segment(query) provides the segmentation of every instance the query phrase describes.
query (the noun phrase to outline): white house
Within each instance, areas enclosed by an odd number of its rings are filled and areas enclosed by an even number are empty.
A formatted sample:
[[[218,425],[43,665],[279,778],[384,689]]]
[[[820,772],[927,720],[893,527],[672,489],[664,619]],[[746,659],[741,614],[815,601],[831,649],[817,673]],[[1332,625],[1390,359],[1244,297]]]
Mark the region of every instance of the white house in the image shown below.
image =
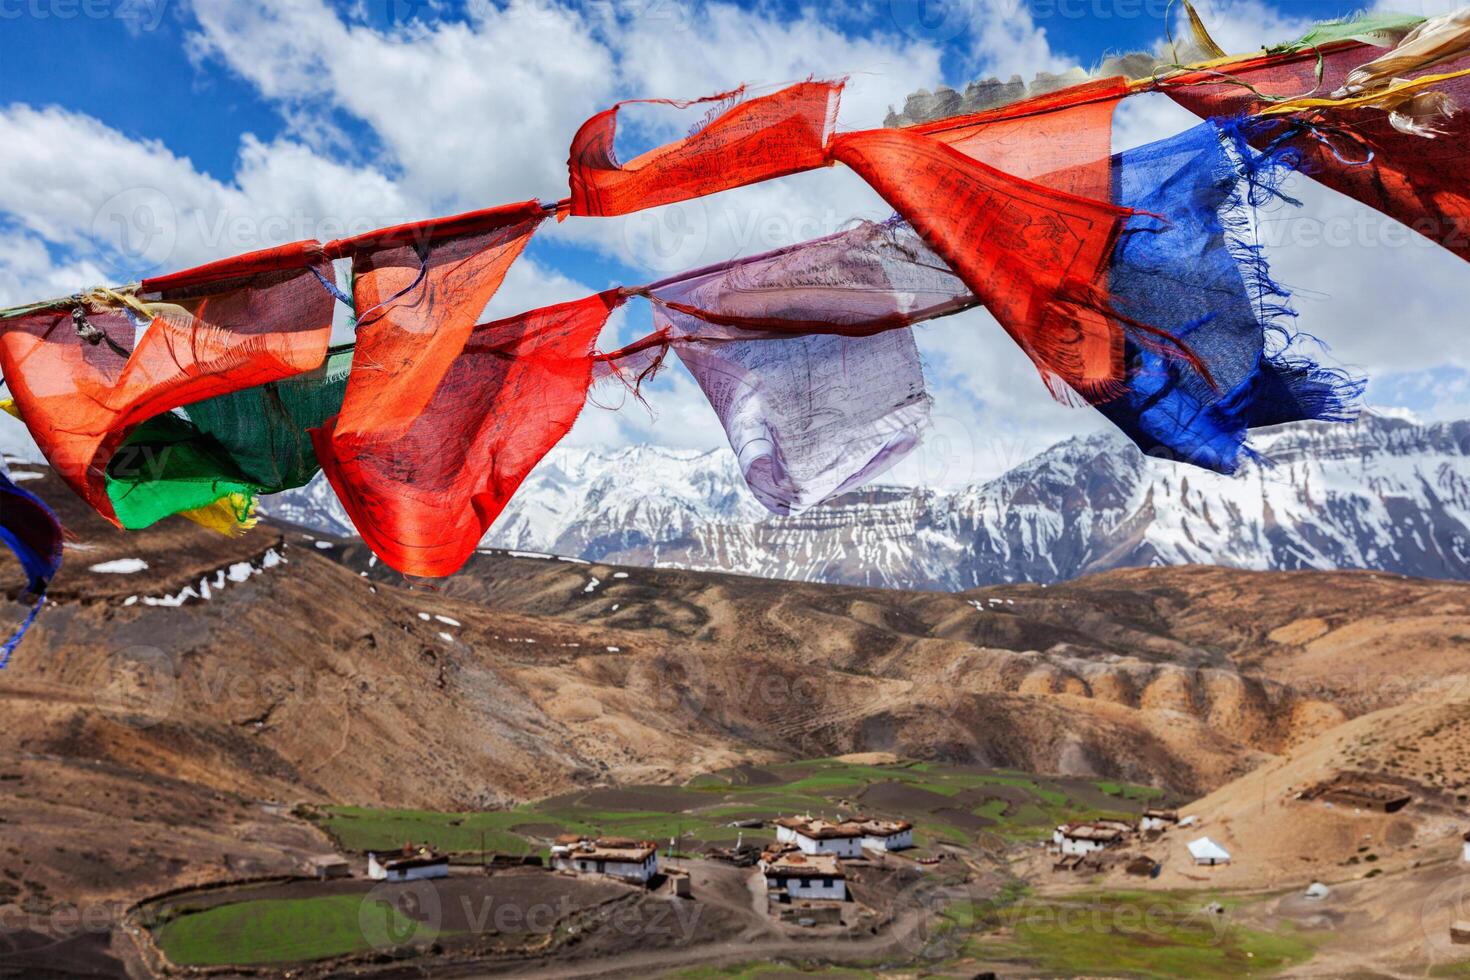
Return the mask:
[[[861,825],[854,822],[834,823],[823,819],[801,818],[791,817],[774,820],[778,844],[794,844],[804,855],[830,854],[846,858],[861,857],[864,833]]]
[[[861,823],[862,835],[859,846],[870,850],[887,852],[913,847],[912,825],[906,821],[867,820]]]
[[[1206,835],[1188,843],[1187,847],[1196,865],[1204,865],[1211,866],[1230,863],[1231,858],[1229,852]]]
[[[1068,856],[1083,856],[1117,844],[1124,839],[1130,828],[1125,824],[1115,821],[1099,821],[1091,823],[1058,825],[1051,839],[1061,855]]]
[[[763,854],[760,866],[764,875],[768,896],[779,902],[794,900],[816,900],[845,901],[847,896],[845,875],[835,855],[825,853],[811,854],[788,850]]]
[[[1470,863],[1470,832],[1466,832],[1463,836],[1462,853],[1462,861],[1466,863]]]
[[[1143,832],[1164,830],[1179,823],[1178,811],[1155,808],[1148,808],[1143,811],[1139,821],[1139,831]]]
[[[601,874],[640,884],[647,884],[658,871],[656,846],[653,842],[619,838],[588,839],[573,835],[556,838],[550,853],[550,862],[553,868],[579,874]]]
[[[395,854],[386,854],[381,858],[375,853],[368,854],[368,877],[373,880],[394,881],[404,881],[448,877],[448,857],[435,853],[427,847],[415,849],[406,844],[402,852]]]

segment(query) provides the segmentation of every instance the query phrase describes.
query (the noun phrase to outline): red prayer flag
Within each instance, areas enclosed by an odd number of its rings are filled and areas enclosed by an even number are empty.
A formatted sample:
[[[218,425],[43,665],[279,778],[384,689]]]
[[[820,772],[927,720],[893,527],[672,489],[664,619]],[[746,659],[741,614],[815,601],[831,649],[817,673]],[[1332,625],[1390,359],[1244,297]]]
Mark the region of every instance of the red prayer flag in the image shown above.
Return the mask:
[[[375,433],[382,436],[405,428],[428,402],[452,362],[459,355],[478,318],[546,213],[539,203],[532,201],[459,216],[386,229],[327,245],[328,255],[353,257],[354,302],[357,318],[356,347],[347,389],[335,429],[337,437]]]
[[[1461,112],[1442,121],[1443,134],[1431,139],[1396,131],[1383,109],[1365,107],[1306,111],[1295,116],[1252,119],[1244,130],[1253,146],[1262,149],[1284,138],[1302,156],[1300,171],[1321,183],[1398,220],[1465,259],[1470,261],[1470,113]],[[1375,49],[1355,42],[1320,48],[1322,76],[1318,83],[1318,51],[1311,49],[1288,55],[1266,56],[1170,79],[1161,86],[1176,102],[1203,118],[1250,115],[1268,104],[1240,82],[1245,82],[1264,95],[1280,97],[1329,94],[1342,85],[1349,71],[1373,57]],[[1446,81],[1436,88],[1463,106],[1470,105],[1470,76]],[[1446,73],[1470,67],[1470,58],[1433,69]]]
[[[827,165],[826,146],[835,124],[842,83],[809,81],[785,88],[768,96],[738,102],[685,139],[657,148],[620,166],[614,152],[617,113],[622,104],[653,103],[683,107],[708,102],[722,102],[743,96],[744,88],[690,102],[667,100],[629,100],[595,115],[583,124],[573,139],[569,161],[571,195],[569,214],[579,216],[612,216],[677,202]]]
[[[621,291],[612,291],[477,326],[423,409],[397,437],[333,435],[334,421],[312,433],[323,468],[362,537],[386,563],[407,575],[446,576],[463,566],[531,468],[569,431],[583,407],[592,375],[594,344],[611,311],[623,302]]]
[[[1123,331],[1106,316],[1106,268],[1118,232],[1131,211],[1020,180],[972,159],[928,136],[903,129],[842,134],[833,141],[832,156],[855,170],[904,217],[979,298],[1040,369],[1050,386],[1055,378],[1087,397],[1115,391],[1123,376]]]
[[[1105,201],[1112,198],[1110,161],[1113,113],[1118,101],[1129,93],[1126,79],[1117,77],[1091,82],[977,114],[934,121],[911,128],[1007,174],[1082,197]]]
[[[106,465],[134,425],[180,406],[312,370],[324,360],[330,335],[333,298],[317,278],[332,272],[318,242],[302,242],[143,282],[143,303],[153,315],[139,335],[144,317],[103,294],[0,322],[0,366],[28,428],[56,472],[106,519],[120,525],[106,490]]]

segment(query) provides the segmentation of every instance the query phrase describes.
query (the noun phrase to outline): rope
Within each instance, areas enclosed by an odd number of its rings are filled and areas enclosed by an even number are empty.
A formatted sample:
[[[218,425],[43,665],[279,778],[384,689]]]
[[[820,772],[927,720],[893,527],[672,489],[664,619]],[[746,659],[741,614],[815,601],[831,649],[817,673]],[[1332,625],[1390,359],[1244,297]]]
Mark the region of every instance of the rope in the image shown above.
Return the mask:
[[[1262,109],[1257,115],[1265,116],[1296,112],[1307,109],[1342,109],[1362,107],[1376,107],[1378,103],[1388,100],[1396,100],[1405,93],[1415,92],[1443,82],[1470,75],[1470,68],[1452,72],[1430,75],[1408,80],[1398,80],[1384,88],[1340,98],[1312,98],[1301,96]]]

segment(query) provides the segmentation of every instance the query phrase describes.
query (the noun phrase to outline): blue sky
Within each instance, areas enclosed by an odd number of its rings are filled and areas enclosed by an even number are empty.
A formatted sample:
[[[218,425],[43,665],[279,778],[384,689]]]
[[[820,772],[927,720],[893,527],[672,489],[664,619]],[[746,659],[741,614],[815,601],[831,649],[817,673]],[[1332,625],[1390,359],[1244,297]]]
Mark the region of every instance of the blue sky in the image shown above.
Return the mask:
[[[324,238],[388,223],[565,192],[566,147],[579,122],[621,97],[695,97],[740,84],[773,85],[803,77],[850,75],[840,126],[871,127],[916,88],[1093,65],[1108,53],[1155,48],[1164,40],[1167,0],[961,0],[693,5],[672,0],[601,0],[575,5],[407,0],[0,0],[6,54],[0,69],[0,304],[18,303],[304,237]],[[1374,378],[1373,399],[1441,417],[1470,413],[1460,320],[1470,296],[1459,262],[1440,250],[1354,241],[1335,249],[1302,246],[1287,235],[1272,254],[1279,273],[1296,287],[1304,326]],[[831,232],[855,216],[882,218],[888,209],[850,173],[832,169],[623,219],[547,225],[487,312],[500,315]],[[899,478],[950,485],[984,477],[1059,438],[1101,427],[1095,413],[1052,405],[1018,352],[980,311],[919,329],[940,437]],[[611,448],[634,440],[713,448],[723,441],[717,423],[691,383],[676,369],[649,390],[655,416],[636,406],[587,412],[571,441]],[[1296,36],[1314,21],[1347,15],[1358,5],[1327,0],[1222,0],[1199,9],[1226,50],[1247,51]],[[1192,121],[1145,98],[1131,101],[1117,119],[1117,146],[1175,132]],[[1386,222],[1310,185],[1302,191],[1315,221]],[[648,110],[628,114],[629,143],[640,147],[677,134],[682,122]],[[603,339],[606,347],[646,329],[647,313],[631,305]]]

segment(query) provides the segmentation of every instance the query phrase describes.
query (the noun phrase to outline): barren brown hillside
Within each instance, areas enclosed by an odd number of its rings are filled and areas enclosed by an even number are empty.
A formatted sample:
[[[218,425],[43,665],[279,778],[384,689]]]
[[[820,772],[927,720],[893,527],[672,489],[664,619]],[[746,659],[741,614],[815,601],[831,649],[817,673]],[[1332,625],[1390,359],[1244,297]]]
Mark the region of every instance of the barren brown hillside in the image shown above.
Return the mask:
[[[49,475],[29,483],[58,505],[74,538],[48,607],[0,680],[8,736],[0,757],[0,819],[26,829],[19,874],[55,891],[78,886],[119,897],[155,891],[171,860],[194,854],[193,876],[284,865],[317,842],[293,838],[265,801],[312,801],[441,808],[481,808],[599,783],[672,780],[742,762],[875,751],[1056,773],[1114,777],[1206,794],[1369,708],[1393,707],[1429,683],[1451,688],[1470,662],[1470,587],[1362,573],[1255,573],[1190,567],[1116,572],[1054,587],[1006,586],[960,594],[890,592],[486,553],[436,589],[414,586],[373,560],[362,545],[269,526],[226,540],[176,518],[146,532],[122,534],[91,516]],[[84,837],[101,859],[86,866],[67,856]],[[147,562],[145,570],[106,572],[124,557]],[[199,851],[214,853],[214,872],[196,863]],[[0,575],[18,581],[7,557]]]

